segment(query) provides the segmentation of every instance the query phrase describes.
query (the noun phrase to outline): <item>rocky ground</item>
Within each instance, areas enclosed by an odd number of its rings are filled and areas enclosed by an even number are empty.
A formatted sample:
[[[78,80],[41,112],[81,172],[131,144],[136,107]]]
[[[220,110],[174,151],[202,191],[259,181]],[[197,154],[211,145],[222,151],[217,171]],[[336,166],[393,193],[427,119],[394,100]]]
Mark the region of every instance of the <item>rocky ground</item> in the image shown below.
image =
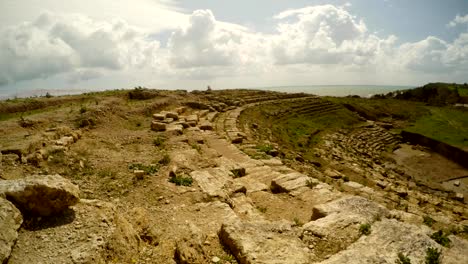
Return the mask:
[[[433,186],[411,176],[409,169],[387,157],[402,143],[381,125],[369,122],[354,130],[331,133],[315,149],[321,162],[313,163],[280,155],[278,149],[257,150],[256,126],[240,124],[238,119],[244,110],[262,104],[309,99],[321,100],[308,95],[237,90],[207,93],[163,92],[149,100],[132,100],[120,95],[92,99],[80,104],[71,104],[30,115],[26,119],[1,121],[0,224],[0,262],[9,263],[372,263],[468,263],[468,211],[462,191],[453,195],[441,186]],[[320,113],[327,113],[337,107],[322,103]]]

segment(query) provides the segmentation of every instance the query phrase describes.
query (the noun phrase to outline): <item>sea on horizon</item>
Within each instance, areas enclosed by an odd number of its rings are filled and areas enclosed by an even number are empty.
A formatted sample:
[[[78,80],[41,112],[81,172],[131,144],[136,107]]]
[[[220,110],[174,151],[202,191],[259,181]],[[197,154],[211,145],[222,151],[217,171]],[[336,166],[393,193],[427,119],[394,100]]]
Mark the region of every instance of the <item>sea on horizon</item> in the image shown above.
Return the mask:
[[[312,94],[320,96],[335,96],[342,97],[352,95],[357,95],[361,97],[370,97],[377,94],[385,94],[393,91],[411,89],[409,88],[414,88],[417,86],[401,86],[379,85],[309,85],[305,86],[283,86],[267,87],[263,87],[251,88],[254,89],[267,90],[283,92],[291,92],[300,93],[300,92]]]
[[[370,97],[376,94],[385,94],[389,92],[413,88],[416,86],[400,86],[378,85],[305,85],[303,86],[281,86],[259,87],[240,88],[243,89],[252,89],[276,91],[281,92],[300,93],[300,92],[312,94],[320,96],[340,96],[357,95],[361,97]],[[89,92],[93,92],[104,91],[104,90],[94,89],[90,90],[86,89],[68,89],[59,90],[49,89],[51,90],[43,89],[36,89],[34,90],[30,90],[13,93],[3,93],[0,90],[0,100],[8,99],[8,98],[12,99],[16,97],[21,98],[33,97],[46,95],[48,93],[55,96],[66,95],[74,95]],[[215,86],[213,90],[217,90]],[[219,89],[223,89],[220,86]]]

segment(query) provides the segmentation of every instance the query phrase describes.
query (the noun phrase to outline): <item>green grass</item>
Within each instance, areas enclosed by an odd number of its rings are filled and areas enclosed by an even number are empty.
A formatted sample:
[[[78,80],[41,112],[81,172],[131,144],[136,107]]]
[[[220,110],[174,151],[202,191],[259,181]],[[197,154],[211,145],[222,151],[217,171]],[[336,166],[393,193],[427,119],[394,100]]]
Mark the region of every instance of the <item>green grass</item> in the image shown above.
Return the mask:
[[[464,147],[468,147],[468,111],[459,110],[446,107],[430,107],[430,114],[419,119],[411,127],[407,128],[408,131],[425,135],[426,136],[443,142],[455,146]]]
[[[261,152],[267,153],[275,148],[272,148],[274,147],[270,145],[270,144],[267,144],[263,145],[258,145],[256,148]]]
[[[432,227],[432,226],[435,222],[435,220],[429,216],[427,216],[427,215],[423,217],[423,223],[428,226],[431,227]]]
[[[177,186],[191,186],[193,182],[193,179],[189,176],[182,176],[178,175],[174,177],[170,177],[169,182],[173,183]]]
[[[158,161],[158,163],[164,166],[168,165],[170,163],[171,159],[169,155],[168,154],[164,154],[162,158]]]
[[[362,235],[367,235],[371,234],[371,225],[367,223],[365,224],[361,224],[359,228],[359,233]]]
[[[445,247],[449,247],[451,242],[452,241],[448,238],[448,234],[446,234],[441,230],[439,230],[431,235],[431,238],[439,244]]]
[[[409,258],[407,258],[409,257],[400,252],[399,254],[398,252],[398,259],[394,262],[397,264],[411,264],[411,262]]]
[[[425,264],[439,264],[440,262],[440,258],[441,252],[439,251],[435,248],[428,248],[426,252],[426,255]]]
[[[164,146],[166,139],[162,137],[158,137],[160,136],[156,137],[153,141],[153,145],[157,147],[161,147]]]

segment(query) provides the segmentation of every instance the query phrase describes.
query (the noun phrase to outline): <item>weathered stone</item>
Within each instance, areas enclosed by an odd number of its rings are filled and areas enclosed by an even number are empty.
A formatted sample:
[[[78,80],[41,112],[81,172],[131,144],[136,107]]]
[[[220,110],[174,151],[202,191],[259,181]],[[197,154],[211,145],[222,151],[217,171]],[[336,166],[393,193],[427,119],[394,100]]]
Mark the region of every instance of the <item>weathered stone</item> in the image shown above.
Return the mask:
[[[356,182],[350,181],[348,182],[344,182],[342,186],[343,189],[348,192],[356,192],[363,188],[364,186],[361,184]]]
[[[209,122],[205,122],[201,124],[200,127],[201,130],[213,130],[213,125]]]
[[[187,124],[191,127],[196,127],[197,123],[198,122],[192,121],[187,121]]]
[[[159,122],[161,122],[167,124],[169,124],[175,121],[174,120],[173,118],[166,118],[163,120]]]
[[[384,219],[380,222],[376,222],[372,227],[372,232],[369,236],[364,236],[346,249],[320,263],[323,264],[348,263],[352,264],[365,263],[394,263],[398,257],[398,253],[402,253],[410,258],[411,263],[424,263],[427,249],[434,248],[441,250],[441,246],[431,239],[428,235],[430,231],[428,228],[423,228],[393,220]],[[455,262],[446,262],[449,263],[457,263]]]
[[[313,208],[313,212],[311,218],[313,220],[325,217],[334,213],[338,214],[353,215],[357,215],[365,221],[372,222],[379,218],[388,216],[389,212],[386,208],[376,203],[364,198],[357,196],[348,196],[328,203],[316,206]]]
[[[376,184],[377,186],[383,189],[385,189],[388,185],[388,183],[384,181],[377,181]]]
[[[191,223],[189,226],[190,228],[190,234],[186,237],[176,243],[176,248],[174,257],[177,263],[181,264],[204,263],[208,263],[208,256],[203,247],[203,243],[207,237],[202,234],[201,230]]]
[[[70,206],[76,204],[79,200],[79,190],[77,186],[73,184],[68,180],[58,175],[48,175],[44,176],[40,175],[36,175],[21,179],[0,181],[0,195],[4,195],[9,200],[15,204],[19,209],[25,213],[36,215],[46,216],[62,212]]]
[[[166,127],[166,131],[168,134],[175,135],[182,135],[183,133],[183,126],[179,124],[171,124]]]
[[[299,189],[300,188],[305,188],[307,185],[309,181],[313,181],[313,179],[303,174],[297,172],[293,172],[288,174],[282,175],[272,180],[270,189],[271,188],[272,192],[276,193],[283,192],[288,192],[288,193]]]
[[[145,172],[144,170],[134,170],[133,172],[136,179],[140,180],[144,178]]]
[[[0,252],[0,263],[5,263],[9,257],[11,253],[12,248],[16,241],[18,237],[17,231],[20,227],[22,223],[23,219],[21,214],[19,210],[11,203],[4,198],[0,197]]]
[[[166,129],[166,124],[154,121],[152,121],[151,126],[151,130],[156,131],[165,131]]]
[[[460,182],[461,181],[457,180],[453,182],[454,186],[458,186],[456,187],[460,186]]]
[[[153,117],[154,120],[160,121],[165,119],[165,115],[161,114],[154,114]]]
[[[241,137],[235,137],[230,141],[234,144],[241,144],[243,142],[243,138]]]
[[[36,221],[42,221],[46,224],[53,223],[61,223],[50,228],[42,228],[34,231],[34,236],[29,232],[21,232],[11,254],[8,264],[40,263],[82,264],[101,263],[108,263],[110,259],[116,260],[120,263],[131,263],[138,253],[138,245],[141,241],[138,234],[127,220],[112,204],[95,200],[82,200],[72,208],[73,210],[57,216],[45,218]]]
[[[452,199],[463,202],[464,201],[464,197],[463,193],[457,193],[459,192],[455,193],[452,197]]]
[[[212,197],[223,197],[223,198],[227,197],[226,188],[232,184],[232,173],[225,169],[221,168],[209,168],[209,169],[193,171],[189,174],[198,184],[204,193]]]
[[[240,264],[247,264],[260,263],[265,264],[270,263],[275,264],[286,263],[295,264],[310,263],[308,252],[304,250],[302,243],[296,236],[290,234],[291,226],[285,223],[268,222],[264,221],[254,222],[243,221],[237,220],[226,221],[222,226],[219,235],[222,244],[229,248]]]
[[[169,119],[170,118],[172,118],[174,120],[178,120],[179,118],[178,114],[175,112],[167,112],[165,115],[165,117]]]
[[[178,124],[182,125],[184,129],[187,128],[191,127],[190,126],[187,122],[179,122],[175,124]]]
[[[210,111],[211,110],[201,110],[199,113],[199,117],[202,118],[206,116]]]
[[[55,142],[57,146],[58,145],[63,146],[67,146],[75,142],[74,138],[71,136],[65,136],[61,138]]]
[[[397,194],[399,196],[403,198],[407,197],[408,195],[408,190],[402,187],[398,187],[400,188],[396,188],[395,191]]]
[[[185,116],[187,117],[185,118],[187,122],[194,122],[195,124],[198,123],[198,115],[194,115],[196,114],[192,115]]]
[[[324,172],[325,175],[334,179],[340,179],[344,177],[343,174],[333,169],[329,169],[331,168],[327,169]]]
[[[328,203],[315,206],[312,213],[311,222],[307,223],[302,227],[303,229],[302,239],[304,243],[314,246],[314,254],[320,258],[334,254],[346,248],[360,237],[359,228],[361,224],[370,224],[390,214],[387,209],[377,204],[359,196],[349,196]]]
[[[179,114],[179,115],[185,112],[187,108],[183,106],[181,107],[179,107],[174,110]]]
[[[137,207],[132,209],[128,215],[128,221],[132,224],[133,228],[138,234],[143,241],[151,245],[155,246],[159,244],[159,238],[161,234],[157,228],[155,224],[153,219],[146,209],[141,207]]]

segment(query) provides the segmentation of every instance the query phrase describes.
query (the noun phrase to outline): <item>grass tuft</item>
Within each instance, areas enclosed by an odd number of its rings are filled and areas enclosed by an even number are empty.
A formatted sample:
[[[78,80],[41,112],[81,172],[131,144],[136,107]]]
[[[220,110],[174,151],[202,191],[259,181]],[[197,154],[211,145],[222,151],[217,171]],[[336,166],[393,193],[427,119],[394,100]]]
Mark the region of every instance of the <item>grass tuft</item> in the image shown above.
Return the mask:
[[[399,252],[398,255],[398,257],[396,261],[394,262],[397,264],[411,264],[411,261],[408,256],[403,254],[404,253]]]
[[[370,234],[371,234],[371,225],[368,223],[364,224],[361,224],[359,228],[359,233],[362,235],[366,235],[366,236]]]
[[[173,183],[177,186],[191,186],[193,182],[193,179],[189,176],[183,176],[177,175],[173,177],[170,177],[169,182]]]
[[[435,248],[428,248],[426,252],[425,264],[439,264],[440,262],[440,260],[441,252]]]
[[[448,234],[446,234],[441,230],[439,230],[431,235],[431,238],[439,244],[445,247],[449,247],[451,242],[452,241],[448,238]]]

